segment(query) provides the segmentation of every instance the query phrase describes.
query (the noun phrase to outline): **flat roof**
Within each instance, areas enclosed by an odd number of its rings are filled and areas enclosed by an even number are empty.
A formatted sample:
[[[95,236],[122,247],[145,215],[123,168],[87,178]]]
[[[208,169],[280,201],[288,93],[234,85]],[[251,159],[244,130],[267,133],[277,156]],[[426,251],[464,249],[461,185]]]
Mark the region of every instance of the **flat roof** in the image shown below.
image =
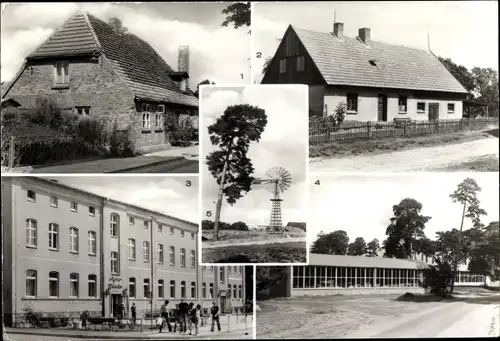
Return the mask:
[[[413,260],[390,258],[377,257],[355,256],[341,255],[319,254],[310,253],[309,258],[309,265],[322,266],[356,267],[369,268],[378,268],[401,269],[422,269],[430,266],[424,262]]]

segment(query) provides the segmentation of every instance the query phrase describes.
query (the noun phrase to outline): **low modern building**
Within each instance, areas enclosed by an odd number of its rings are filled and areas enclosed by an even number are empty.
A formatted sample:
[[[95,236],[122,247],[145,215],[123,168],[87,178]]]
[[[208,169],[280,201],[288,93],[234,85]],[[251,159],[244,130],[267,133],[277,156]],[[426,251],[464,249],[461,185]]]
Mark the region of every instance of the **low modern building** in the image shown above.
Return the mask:
[[[163,301],[167,299],[174,305],[183,300],[202,304],[207,310],[215,299],[225,313],[242,308],[245,298],[245,277],[243,267],[213,267],[207,269],[198,265],[198,225],[194,223],[67,186],[49,179],[34,177],[2,177],[2,231],[3,309],[6,326],[11,325],[16,316],[28,307],[44,312],[65,312],[79,314],[85,310],[106,316],[117,316],[119,307],[123,303],[128,314],[131,304],[135,303],[139,317],[152,310],[158,310]]]
[[[339,103],[345,104],[347,109],[345,121],[369,121],[418,120],[453,119],[461,118],[463,113],[462,103],[468,93],[430,50],[423,50],[379,42],[371,38],[370,28],[359,28],[357,37],[348,37],[344,35],[344,23],[334,23],[332,32],[315,32],[296,28],[290,25],[286,31],[277,50],[271,60],[261,83],[266,84],[281,84],[288,83],[309,85],[309,103],[311,115],[322,117],[333,115]]]

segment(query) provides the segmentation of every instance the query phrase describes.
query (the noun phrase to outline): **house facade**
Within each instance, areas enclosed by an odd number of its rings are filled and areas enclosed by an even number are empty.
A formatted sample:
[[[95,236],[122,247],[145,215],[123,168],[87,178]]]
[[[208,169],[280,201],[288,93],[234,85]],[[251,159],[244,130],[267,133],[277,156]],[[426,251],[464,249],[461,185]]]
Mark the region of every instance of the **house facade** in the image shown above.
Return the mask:
[[[462,101],[466,98],[467,92],[463,87],[449,72],[432,52],[378,42],[371,40],[370,28],[360,28],[358,37],[352,38],[344,36],[344,24],[335,22],[332,33],[323,33],[304,30],[289,26],[262,79],[262,84],[272,84],[295,83],[309,85],[309,97],[310,115],[322,117],[333,115],[339,103],[347,106],[346,121],[378,121],[455,119],[462,117],[463,109]]]
[[[7,96],[17,101],[27,110],[38,107],[43,101],[50,100],[56,103],[63,113],[73,113],[82,117],[97,117],[106,120],[110,127],[116,121],[119,130],[130,129],[131,136],[137,147],[163,144],[169,142],[169,131],[165,128],[168,115],[178,121],[182,115],[197,122],[198,112],[198,101],[189,88],[189,47],[185,46],[179,47],[178,70],[172,69],[147,42],[132,34],[118,32],[110,25],[90,14],[78,11],[46,40],[43,44],[27,57],[18,73],[2,94],[2,98]]]
[[[67,312],[77,315],[86,310],[105,316],[117,316],[120,304],[124,304],[128,317],[132,302],[136,305],[139,318],[152,309],[157,311],[166,298],[176,305],[182,299],[202,304],[203,309],[209,309],[214,299],[227,312],[242,308],[246,294],[244,267],[201,267],[198,263],[198,225],[193,223],[146,209],[93,194],[42,178],[30,177],[11,177],[2,179],[3,307],[6,325],[12,325],[16,317],[28,306],[45,313],[56,312]]]

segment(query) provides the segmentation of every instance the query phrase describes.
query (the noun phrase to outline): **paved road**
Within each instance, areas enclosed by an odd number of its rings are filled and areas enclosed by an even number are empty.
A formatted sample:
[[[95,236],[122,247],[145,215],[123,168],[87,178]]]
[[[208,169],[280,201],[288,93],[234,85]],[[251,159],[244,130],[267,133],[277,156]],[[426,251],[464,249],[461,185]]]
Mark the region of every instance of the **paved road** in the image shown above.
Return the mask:
[[[199,174],[199,162],[196,160],[191,160],[185,159],[179,162],[173,162],[165,164],[155,165],[142,168],[135,170],[129,173],[192,173]]]
[[[498,138],[494,137],[467,142],[441,146],[420,148],[377,155],[369,156],[358,156],[342,158],[315,158],[310,161],[310,172],[332,171],[339,172],[359,171],[370,172],[389,172],[427,171],[468,161],[487,155],[499,155]]]

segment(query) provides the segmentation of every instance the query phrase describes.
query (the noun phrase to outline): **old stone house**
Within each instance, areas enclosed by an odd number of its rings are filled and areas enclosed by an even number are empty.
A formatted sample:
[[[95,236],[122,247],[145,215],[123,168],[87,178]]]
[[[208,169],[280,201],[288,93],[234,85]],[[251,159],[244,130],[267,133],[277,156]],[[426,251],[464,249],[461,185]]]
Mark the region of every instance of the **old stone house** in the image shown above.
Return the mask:
[[[462,101],[466,98],[467,92],[431,51],[422,50],[372,41],[369,28],[361,28],[357,38],[346,37],[343,33],[344,27],[343,23],[334,23],[333,32],[323,33],[299,29],[290,25],[286,31],[277,50],[268,67],[262,81],[263,84],[299,83],[309,85],[309,102],[311,115],[320,116],[332,115],[340,102],[348,105],[345,120],[360,121],[392,121],[396,119],[426,120],[443,119],[454,119],[462,117]]]
[[[116,31],[112,26],[90,14],[79,10],[32,53],[28,55],[18,73],[2,94],[2,98],[7,96],[17,101],[26,109],[34,108],[47,98],[54,100],[63,112],[72,112],[83,117],[88,116],[106,118],[108,123],[117,122],[119,131],[130,127],[132,137],[137,147],[141,147],[168,143],[169,135],[165,123],[168,115],[173,115],[176,120],[181,116],[198,117],[198,100],[189,88],[189,47],[179,47],[178,70],[174,70],[148,43],[133,34]]]

